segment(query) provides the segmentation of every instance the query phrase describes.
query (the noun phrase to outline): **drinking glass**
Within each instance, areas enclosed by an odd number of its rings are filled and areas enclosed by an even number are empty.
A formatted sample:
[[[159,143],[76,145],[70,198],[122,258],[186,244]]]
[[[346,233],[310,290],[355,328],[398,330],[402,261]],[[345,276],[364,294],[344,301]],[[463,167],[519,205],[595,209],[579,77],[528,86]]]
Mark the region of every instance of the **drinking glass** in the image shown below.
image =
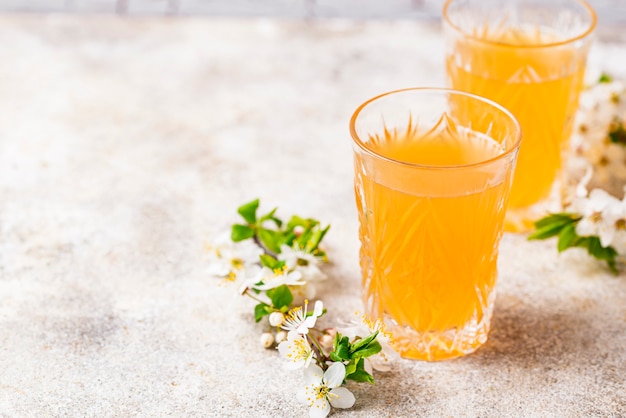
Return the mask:
[[[547,209],[558,210],[560,201],[559,180],[563,155],[566,151],[580,92],[582,88],[586,61],[596,18],[593,9],[583,0],[447,0],[443,8],[447,77],[449,87],[489,98],[509,109],[520,122],[524,135],[510,198],[506,229],[512,231],[522,231],[530,229],[534,220],[545,215]]]
[[[505,210],[521,138],[520,126],[509,111],[492,101],[467,93],[447,89],[414,88],[390,92],[368,100],[355,111],[350,122],[354,153],[355,191],[360,224],[362,287],[362,296],[367,313],[373,320],[381,318],[399,353],[408,358],[438,360],[464,355],[474,351],[486,341],[495,298],[494,287],[497,275],[498,246],[502,234]]]

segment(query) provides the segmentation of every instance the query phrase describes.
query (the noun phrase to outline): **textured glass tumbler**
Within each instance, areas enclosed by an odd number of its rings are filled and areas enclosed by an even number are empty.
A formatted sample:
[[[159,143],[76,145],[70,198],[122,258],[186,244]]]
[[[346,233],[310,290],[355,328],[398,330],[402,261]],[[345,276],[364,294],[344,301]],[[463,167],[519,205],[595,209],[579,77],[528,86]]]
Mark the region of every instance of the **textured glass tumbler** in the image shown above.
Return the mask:
[[[373,320],[382,319],[400,354],[409,359],[439,360],[470,354],[486,341],[495,298],[494,287],[496,283],[498,248],[503,229],[504,215],[521,138],[521,129],[512,114],[496,103],[470,94],[444,89],[415,88],[390,92],[367,101],[356,110],[350,121],[350,131],[353,140],[356,200],[360,222],[362,295],[366,311]]]
[[[560,192],[557,180],[561,173],[562,157],[567,148],[580,92],[582,88],[587,55],[596,21],[595,14],[589,5],[583,0],[447,0],[443,9],[446,44],[446,62],[448,86],[492,99],[510,110],[520,122],[524,135],[510,198],[506,229],[513,231],[529,230],[536,219],[545,215],[546,210],[560,210]]]

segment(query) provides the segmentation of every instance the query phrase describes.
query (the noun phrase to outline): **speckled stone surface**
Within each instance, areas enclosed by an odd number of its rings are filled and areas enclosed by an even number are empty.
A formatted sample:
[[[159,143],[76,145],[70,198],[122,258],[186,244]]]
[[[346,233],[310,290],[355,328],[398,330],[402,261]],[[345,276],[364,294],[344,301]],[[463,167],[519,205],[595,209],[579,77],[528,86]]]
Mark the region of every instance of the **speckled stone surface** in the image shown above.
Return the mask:
[[[357,223],[352,191],[352,164],[347,122],[353,109],[365,99],[387,90],[416,85],[442,85],[443,55],[440,28],[409,22],[379,22],[174,19],[119,19],[114,17],[0,16],[0,417],[127,417],[132,416],[305,417],[308,410],[294,399],[300,374],[282,370],[277,353],[260,348],[251,302],[207,276],[205,245],[233,221],[237,205],[258,196],[267,207],[278,205],[283,216],[295,213],[317,217],[333,224],[326,245],[333,261],[327,271],[333,279],[321,292],[330,312],[327,322],[360,310]],[[351,385],[358,402],[352,410],[334,412],[335,417],[433,417],[622,416],[626,413],[626,272],[616,277],[578,251],[557,255],[554,242],[528,242],[522,235],[505,235],[501,246],[499,292],[490,340],[472,356],[438,364],[400,360],[391,372],[378,375],[375,387]],[[597,46],[591,60],[620,69],[626,49],[616,45]]]

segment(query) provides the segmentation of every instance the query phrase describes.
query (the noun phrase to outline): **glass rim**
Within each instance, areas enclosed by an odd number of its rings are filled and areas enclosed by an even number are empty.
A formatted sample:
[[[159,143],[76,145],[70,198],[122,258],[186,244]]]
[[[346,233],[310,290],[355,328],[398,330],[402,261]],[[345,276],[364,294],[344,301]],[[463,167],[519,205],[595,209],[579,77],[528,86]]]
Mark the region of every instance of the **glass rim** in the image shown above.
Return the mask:
[[[410,87],[391,91],[378,95],[364,102],[356,108],[349,122],[350,133],[354,144],[366,153],[376,158],[392,163],[413,168],[435,170],[450,170],[471,168],[485,166],[497,161],[501,160],[518,151],[522,140],[522,129],[520,124],[516,117],[507,109],[498,103],[484,97],[458,90],[447,88],[419,87]],[[361,138],[357,133],[355,128],[357,120],[363,109],[372,103],[387,96],[406,92],[420,92],[444,94],[449,94],[466,97],[479,101],[495,108],[506,115],[512,122],[516,129],[515,138],[510,148],[494,157],[484,160],[472,163],[465,164],[443,165],[422,164],[409,162],[387,157],[367,147]]]
[[[446,0],[443,6],[442,15],[444,23],[459,33],[466,37],[481,43],[503,47],[530,49],[535,49],[556,47],[566,45],[585,38],[589,36],[595,30],[597,23],[597,16],[595,11],[586,0],[572,0],[575,2],[583,6],[589,14],[591,21],[586,30],[582,33],[557,42],[552,42],[530,45],[511,44],[506,42],[494,41],[481,38],[480,37],[466,32],[453,22],[449,15],[448,10],[450,5],[458,0]]]

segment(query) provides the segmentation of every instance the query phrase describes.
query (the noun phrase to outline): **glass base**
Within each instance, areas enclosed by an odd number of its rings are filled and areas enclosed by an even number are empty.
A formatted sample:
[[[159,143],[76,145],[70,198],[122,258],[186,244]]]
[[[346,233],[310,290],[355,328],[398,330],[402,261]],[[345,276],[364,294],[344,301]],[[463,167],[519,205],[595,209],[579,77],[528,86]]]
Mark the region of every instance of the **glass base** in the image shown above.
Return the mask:
[[[461,328],[454,328],[441,331],[435,331],[419,332],[409,327],[399,325],[394,319],[387,315],[383,316],[387,331],[392,335],[394,347],[403,358],[431,361],[445,360],[467,355],[475,351],[487,341],[495,299],[495,291],[492,291],[480,319],[477,314]]]

